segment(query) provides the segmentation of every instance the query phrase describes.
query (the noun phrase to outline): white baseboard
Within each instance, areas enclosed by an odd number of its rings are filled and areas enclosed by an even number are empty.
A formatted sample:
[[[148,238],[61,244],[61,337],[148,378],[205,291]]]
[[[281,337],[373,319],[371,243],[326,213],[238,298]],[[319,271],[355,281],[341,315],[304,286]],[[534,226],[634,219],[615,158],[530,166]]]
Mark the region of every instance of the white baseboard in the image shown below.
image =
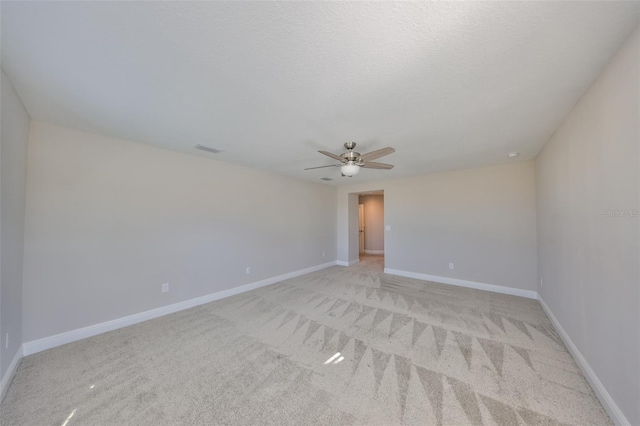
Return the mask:
[[[526,290],[508,287],[482,283],[446,277],[443,277],[394,269],[386,268],[383,271],[388,274],[396,275],[411,278],[458,286],[505,294],[513,295],[533,299],[537,298],[537,291]]]
[[[354,259],[356,260],[344,261],[337,261],[336,264],[340,266],[352,266],[360,262],[360,259]]]
[[[23,356],[23,346],[21,345],[15,355],[7,370],[3,376],[0,382],[0,403],[1,403],[10,384],[13,378]]]
[[[599,400],[613,421],[617,425],[630,425],[630,423],[615,402],[604,386],[600,381],[592,368],[568,335],[541,296],[538,296],[538,300],[543,309],[560,335],[563,341],[587,380],[591,386]]]
[[[166,315],[200,305],[269,285],[288,279],[323,269],[337,264],[336,260],[330,262],[281,275],[252,283],[195,298],[120,318],[43,338],[29,342],[23,343],[23,352],[25,356],[93,336]]]
[[[364,253],[367,254],[384,254],[384,250],[364,250]]]

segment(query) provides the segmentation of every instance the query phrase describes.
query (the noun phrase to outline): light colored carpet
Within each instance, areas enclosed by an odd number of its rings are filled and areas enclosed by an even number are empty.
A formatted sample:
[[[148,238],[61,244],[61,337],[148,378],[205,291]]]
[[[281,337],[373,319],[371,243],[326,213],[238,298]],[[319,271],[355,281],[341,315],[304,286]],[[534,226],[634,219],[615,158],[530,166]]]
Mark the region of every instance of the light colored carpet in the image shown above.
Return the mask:
[[[67,345],[24,358],[2,404],[0,416],[1,425],[61,425],[68,419],[67,425],[260,424],[478,424],[527,425],[567,423],[581,425],[612,424],[537,302],[533,300],[403,278],[382,274],[382,257],[367,256],[361,264],[349,268],[334,267],[229,298]]]

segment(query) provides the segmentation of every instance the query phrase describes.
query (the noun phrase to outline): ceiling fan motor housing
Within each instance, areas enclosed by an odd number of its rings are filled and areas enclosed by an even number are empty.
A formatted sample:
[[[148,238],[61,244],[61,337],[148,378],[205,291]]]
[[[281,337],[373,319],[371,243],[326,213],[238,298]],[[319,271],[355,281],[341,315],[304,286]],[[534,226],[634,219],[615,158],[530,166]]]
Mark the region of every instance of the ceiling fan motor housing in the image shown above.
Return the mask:
[[[346,152],[341,155],[343,164],[344,163],[353,162],[358,162],[358,160],[361,156],[360,153],[352,151],[348,151],[350,152]]]

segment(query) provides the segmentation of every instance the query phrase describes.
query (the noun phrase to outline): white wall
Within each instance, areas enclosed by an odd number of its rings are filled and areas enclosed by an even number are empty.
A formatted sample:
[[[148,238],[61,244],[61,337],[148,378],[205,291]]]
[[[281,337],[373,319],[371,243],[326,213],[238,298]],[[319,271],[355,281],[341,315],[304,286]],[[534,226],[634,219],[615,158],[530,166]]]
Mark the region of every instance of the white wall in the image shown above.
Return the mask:
[[[364,248],[365,252],[380,252],[384,250],[384,196],[376,193],[371,195],[361,195],[358,202],[364,206],[364,219],[365,225],[364,234]]]
[[[24,309],[24,342],[106,321],[336,260],[336,189],[208,159],[32,121],[30,140],[25,242]],[[170,293],[161,293],[161,283],[170,283]],[[251,275],[245,275],[245,267],[251,266]]]
[[[385,268],[534,291],[537,283],[535,190],[534,164],[531,160],[481,168],[339,187],[338,192],[338,229],[344,230],[347,226],[348,213],[345,200],[350,193],[384,189],[385,225],[391,226],[391,231],[385,232]],[[342,232],[338,234],[338,254],[350,252],[348,233]],[[449,261],[454,263],[455,270],[448,269]]]
[[[638,426],[640,421],[640,218],[623,210],[639,210],[640,176],[640,109],[639,105],[640,87],[640,36],[637,30],[580,101],[536,158],[536,176],[538,213],[539,271],[543,284],[539,291],[543,299],[630,423]],[[608,217],[607,210],[617,213],[621,211],[621,216]]]
[[[0,159],[0,286],[0,378],[4,377],[22,342],[22,290],[23,268],[23,245],[28,135],[30,118],[5,73],[1,71],[1,101],[0,136],[1,140]],[[5,349],[5,337],[9,332],[9,347]]]

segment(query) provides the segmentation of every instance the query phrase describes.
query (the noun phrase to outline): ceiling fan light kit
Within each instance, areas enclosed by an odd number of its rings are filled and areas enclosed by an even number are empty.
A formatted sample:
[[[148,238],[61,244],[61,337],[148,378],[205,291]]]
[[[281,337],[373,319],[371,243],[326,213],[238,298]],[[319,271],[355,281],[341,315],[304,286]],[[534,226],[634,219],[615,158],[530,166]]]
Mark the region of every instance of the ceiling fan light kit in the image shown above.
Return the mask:
[[[348,142],[343,145],[348,150],[340,155],[333,154],[327,151],[317,151],[320,153],[340,162],[339,164],[307,168],[304,170],[309,170],[330,167],[340,167],[343,176],[351,177],[359,173],[360,168],[367,168],[387,170],[391,169],[395,166],[389,164],[373,162],[372,160],[388,155],[396,151],[394,148],[388,147],[384,148],[364,154],[359,153],[354,151],[356,144],[355,142]]]
[[[359,173],[360,169],[360,166],[350,161],[348,164],[341,166],[341,170],[342,174],[348,177],[351,177]]]

